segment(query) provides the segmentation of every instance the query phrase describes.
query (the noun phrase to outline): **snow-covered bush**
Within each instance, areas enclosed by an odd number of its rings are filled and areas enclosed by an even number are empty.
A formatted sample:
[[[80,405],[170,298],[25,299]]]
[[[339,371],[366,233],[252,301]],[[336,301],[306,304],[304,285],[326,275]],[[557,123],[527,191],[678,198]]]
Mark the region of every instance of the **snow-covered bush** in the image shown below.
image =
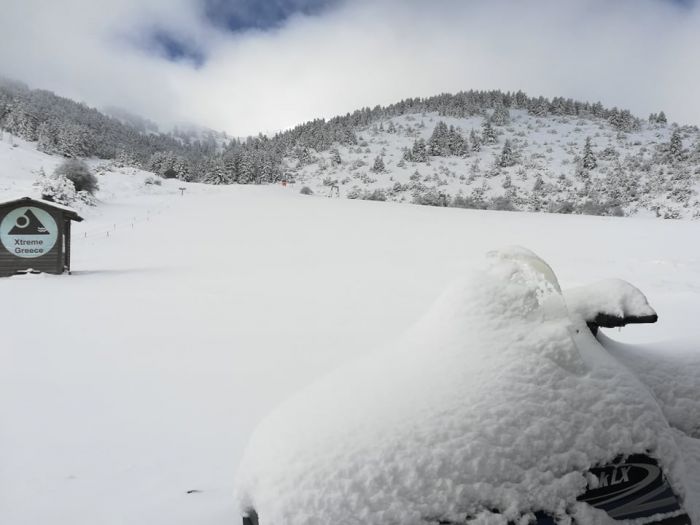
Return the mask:
[[[355,200],[356,199],[360,199],[362,194],[362,192],[361,188],[355,185],[351,189],[347,191],[346,196],[347,199]]]
[[[386,201],[387,199],[385,191],[380,189],[375,189],[370,191],[365,192],[363,196],[363,200],[382,201]]]
[[[301,188],[300,193],[303,195],[313,195],[314,193],[312,189],[307,186],[305,186]]]
[[[491,199],[488,204],[487,208],[491,210],[506,211],[515,211],[516,209],[512,202],[508,197],[504,196],[498,196]]]
[[[618,203],[613,201],[604,201],[588,200],[579,206],[578,211],[582,214],[587,215],[610,216],[614,216],[621,217],[625,215]]]
[[[432,206],[443,207],[447,207],[450,202],[449,196],[445,193],[434,188],[430,188],[424,191],[415,191],[413,197],[413,201],[415,204]]]
[[[367,190],[363,190],[357,186],[355,186],[346,193],[346,198],[351,199],[369,200],[376,201],[387,201],[387,195],[385,191],[381,189]]]
[[[575,206],[572,202],[568,201],[564,201],[560,202],[556,202],[550,203],[548,208],[548,212],[552,213],[567,214],[571,214],[575,212]]]
[[[84,191],[92,195],[99,189],[99,187],[97,179],[85,162],[78,159],[66,159],[62,164],[58,166],[54,172],[54,176],[59,177],[64,177],[72,182],[76,191],[79,192]]]
[[[73,182],[63,175],[58,175],[46,176],[42,170],[38,180],[34,183],[38,188],[42,199],[60,204],[71,206],[77,203],[83,203],[91,206],[95,206],[95,198],[85,190],[77,191]]]
[[[35,184],[38,188],[42,199],[56,203],[68,205],[74,202],[76,197],[76,192],[74,184],[64,176],[55,176],[50,177],[43,175],[37,180]]]
[[[485,209],[485,205],[483,201],[476,199],[472,197],[466,197],[463,195],[459,194],[454,197],[450,203],[450,207],[469,209]]]

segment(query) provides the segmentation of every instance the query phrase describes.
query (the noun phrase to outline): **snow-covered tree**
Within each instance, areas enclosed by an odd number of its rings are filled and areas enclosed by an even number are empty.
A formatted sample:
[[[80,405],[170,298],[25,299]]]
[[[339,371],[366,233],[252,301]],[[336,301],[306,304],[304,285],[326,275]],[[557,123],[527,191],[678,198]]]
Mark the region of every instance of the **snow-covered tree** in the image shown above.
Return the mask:
[[[381,173],[385,172],[385,165],[383,160],[381,156],[376,156],[372,167],[372,171],[375,173]]]
[[[664,111],[659,112],[661,113],[655,114],[657,113],[652,113],[649,118],[650,123],[658,124],[659,125],[666,125],[668,121]]]
[[[508,108],[499,104],[494,110],[489,120],[495,125],[501,126],[506,125],[510,122],[510,114]]]
[[[222,160],[218,159],[210,164],[210,165],[205,176],[204,182],[217,185],[230,184],[233,182],[231,174],[227,170]]]
[[[128,167],[140,167],[140,163],[130,151],[126,150],[120,150],[114,160],[114,165],[119,168]]]
[[[456,156],[465,157],[469,155],[468,143],[461,134],[454,126],[450,126],[446,138],[446,148],[451,154]]]
[[[79,125],[64,125],[58,130],[57,145],[58,152],[65,157],[77,159],[89,156],[91,151],[91,143],[90,132],[87,127]]]
[[[427,144],[428,154],[434,156],[449,155],[450,153],[447,149],[446,144],[448,128],[444,121],[439,121],[435,127],[433,132]]]
[[[14,134],[28,141],[33,141],[37,139],[37,131],[39,120],[36,113],[31,109],[30,104],[23,101],[10,106],[9,112],[5,119],[4,127]]]
[[[684,159],[685,153],[683,147],[683,140],[680,131],[677,127],[672,133],[668,149],[668,154],[670,162],[679,162]]]
[[[516,164],[516,160],[515,156],[510,140],[506,139],[503,146],[502,150],[497,162],[498,166],[503,168],[512,166]]]
[[[305,146],[298,146],[295,152],[295,156],[298,161],[298,167],[306,166],[314,162],[314,158],[309,148]]]
[[[84,191],[92,195],[99,189],[98,181],[96,177],[91,171],[85,162],[75,159],[67,159],[54,170],[54,178],[65,178],[72,182],[76,191]]]
[[[37,133],[37,148],[38,150],[48,154],[54,154],[59,153],[57,141],[58,132],[53,121],[48,120],[43,122],[38,126]]]
[[[413,146],[410,151],[410,154],[408,160],[415,162],[426,162],[428,154],[425,139],[419,138],[414,142]]]
[[[582,166],[587,170],[594,170],[597,166],[597,158],[594,152],[592,147],[591,138],[587,136],[584,146],[582,158]]]
[[[481,149],[481,140],[477,133],[472,129],[470,133],[469,141],[470,143],[471,151],[475,152],[479,152]]]
[[[620,110],[616,107],[609,111],[608,117],[608,121],[617,131],[629,132],[639,127],[638,120],[631,114],[629,110]]]
[[[34,183],[38,188],[42,199],[65,205],[71,205],[76,201],[77,193],[74,184],[64,176],[56,175],[50,177],[43,175]]]
[[[436,156],[468,156],[469,152],[468,148],[468,144],[459,132],[453,125],[448,128],[444,121],[440,121],[436,126],[428,142],[427,147],[429,155]]]
[[[338,166],[342,164],[342,159],[339,151],[337,148],[333,148],[330,153],[330,159],[331,165],[336,166]]]
[[[489,144],[495,144],[497,141],[497,134],[491,123],[489,119],[485,119],[482,125],[482,139],[484,143]]]
[[[510,174],[508,173],[507,172],[502,183],[502,188],[507,189],[512,187],[512,179]]]

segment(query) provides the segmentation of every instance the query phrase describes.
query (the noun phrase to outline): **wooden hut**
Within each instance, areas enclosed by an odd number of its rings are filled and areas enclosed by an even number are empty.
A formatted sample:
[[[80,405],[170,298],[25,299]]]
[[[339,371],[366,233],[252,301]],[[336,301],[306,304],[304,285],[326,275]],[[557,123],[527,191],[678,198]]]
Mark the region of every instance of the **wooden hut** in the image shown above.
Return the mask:
[[[0,203],[0,277],[31,271],[59,274],[70,271],[71,235],[71,222],[83,220],[74,210],[52,202],[25,197],[20,199]]]

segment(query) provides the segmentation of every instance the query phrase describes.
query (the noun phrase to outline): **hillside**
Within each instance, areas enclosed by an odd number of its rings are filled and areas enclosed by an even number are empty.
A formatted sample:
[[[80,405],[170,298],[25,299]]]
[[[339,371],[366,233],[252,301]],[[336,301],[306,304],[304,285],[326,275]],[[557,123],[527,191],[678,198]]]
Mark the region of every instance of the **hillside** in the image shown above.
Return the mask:
[[[313,153],[301,161],[288,158],[295,179],[318,193],[354,198],[483,209],[541,211],[603,215],[637,215],[676,218],[700,216],[700,203],[697,192],[700,179],[700,136],[696,127],[679,128],[660,122],[639,122],[628,131],[620,131],[603,118],[560,115],[539,118],[525,110],[506,110],[500,113],[459,118],[442,116],[435,112],[392,117],[354,130],[358,137],[358,145],[338,145],[327,152]]]
[[[153,175],[123,167],[101,171],[97,206],[80,209],[86,220],[75,225],[72,276],[26,275],[0,281],[0,316],[4,329],[0,375],[1,450],[0,501],[5,522],[16,524],[57,523],[222,525],[240,522],[232,495],[237,466],[253,428],[264,415],[298,389],[340,365],[372,353],[408,329],[451,282],[487,250],[514,244],[523,244],[549,260],[565,288],[617,276],[640,286],[660,315],[659,324],[609,332],[615,338],[634,342],[695,337],[700,285],[696,224],[688,221],[659,221],[643,218],[590,217],[452,209],[301,196],[297,187],[238,185],[216,186],[163,179],[161,186],[145,183]],[[61,159],[35,151],[34,144],[15,139],[0,141],[0,194],[9,197],[32,194],[36,170],[50,170]],[[666,359],[671,347],[662,345]]]
[[[187,126],[164,134],[151,122],[120,110],[109,109],[109,115],[46,91],[32,90],[21,84],[0,80],[0,129],[33,143],[41,152],[68,157],[87,157],[110,161],[114,167],[132,167],[149,171],[164,177],[215,184],[260,184],[296,181],[323,195],[465,208],[607,215],[639,215],[666,218],[697,218],[700,214],[700,133],[697,127],[669,124],[663,112],[640,119],[623,110],[561,98],[530,97],[521,92],[471,91],[404,100],[392,105],[361,109],[343,116],[310,121],[270,137],[261,135],[243,140],[229,138],[224,134]]]

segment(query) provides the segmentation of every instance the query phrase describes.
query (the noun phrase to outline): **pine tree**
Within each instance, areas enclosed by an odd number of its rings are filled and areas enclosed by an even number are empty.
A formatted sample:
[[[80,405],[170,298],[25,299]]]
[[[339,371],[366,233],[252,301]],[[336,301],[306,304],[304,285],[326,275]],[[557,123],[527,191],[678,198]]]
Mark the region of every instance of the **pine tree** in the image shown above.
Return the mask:
[[[385,170],[385,165],[381,156],[376,156],[376,157],[373,164],[372,171],[375,173],[383,173]]]
[[[243,153],[239,165],[238,178],[237,182],[241,184],[250,184],[255,182],[256,178],[255,169],[255,165],[251,153]]]
[[[306,146],[300,146],[295,150],[295,155],[298,161],[298,166],[301,167],[312,163],[314,159],[309,148]]]
[[[57,140],[57,149],[60,154],[69,158],[78,158],[85,157],[90,155],[91,147],[90,133],[88,127],[77,125],[66,125],[59,129]]]
[[[496,132],[491,123],[489,119],[485,119],[482,125],[482,134],[483,142],[487,144],[495,144],[497,141],[497,136]]]
[[[443,121],[439,121],[436,126],[428,142],[428,154],[434,156],[449,155],[449,153],[446,149],[446,142],[448,131],[447,125]]]
[[[425,162],[427,159],[427,151],[426,144],[424,139],[420,138],[415,141],[411,152],[411,156],[414,162]]]
[[[204,182],[211,184],[217,185],[232,184],[232,179],[225,167],[224,163],[220,158],[211,163],[205,177]]]
[[[677,127],[672,133],[668,150],[669,159],[672,163],[682,161],[684,157],[684,152],[682,139],[680,131]]]
[[[240,160],[240,154],[228,152],[223,155],[222,163],[227,178],[233,183],[237,182],[238,178],[238,167]]]
[[[532,191],[530,193],[528,201],[529,206],[532,211],[541,211],[542,206],[544,183],[540,175],[538,175],[533,185]]]
[[[44,121],[39,126],[37,130],[37,148],[38,150],[48,154],[53,154],[58,153],[57,144],[57,133],[52,121]]]
[[[479,152],[481,149],[481,140],[477,133],[472,129],[470,133],[470,137],[469,138],[472,152]]]
[[[342,164],[342,159],[339,152],[337,148],[333,148],[330,153],[330,157],[331,165],[336,166],[338,166]]]
[[[582,163],[583,168],[587,170],[594,170],[597,166],[597,159],[595,154],[592,148],[591,138],[587,136],[585,143],[583,152]]]
[[[512,179],[510,174],[506,172],[506,174],[503,181],[502,186],[505,190],[512,187]]]
[[[468,139],[463,137],[458,133],[459,140],[456,145],[456,149],[455,153],[457,156],[465,158],[470,156],[471,151],[470,146]]]
[[[462,136],[460,132],[456,130],[454,126],[450,126],[446,137],[445,146],[450,155],[454,155],[462,157],[466,157],[469,153],[468,149],[468,145],[465,144],[465,140]]]
[[[542,190],[544,186],[544,182],[541,176],[537,174],[537,177],[533,185],[533,192],[539,192]]]
[[[114,160],[114,165],[121,168],[126,167],[140,167],[140,163],[135,158],[131,152],[124,149],[121,149]]]
[[[515,157],[510,140],[506,139],[503,146],[500,156],[498,160],[498,166],[503,167],[509,167],[515,165]]]
[[[663,125],[667,124],[667,118],[663,110],[657,115],[656,122]]]
[[[28,141],[33,141],[37,140],[37,136],[38,120],[32,112],[27,104],[20,103],[13,106],[10,110],[5,122],[5,127],[12,133]]]
[[[506,125],[510,122],[510,116],[508,108],[502,105],[498,105],[494,110],[493,114],[491,116],[490,121],[495,125],[501,126]]]

